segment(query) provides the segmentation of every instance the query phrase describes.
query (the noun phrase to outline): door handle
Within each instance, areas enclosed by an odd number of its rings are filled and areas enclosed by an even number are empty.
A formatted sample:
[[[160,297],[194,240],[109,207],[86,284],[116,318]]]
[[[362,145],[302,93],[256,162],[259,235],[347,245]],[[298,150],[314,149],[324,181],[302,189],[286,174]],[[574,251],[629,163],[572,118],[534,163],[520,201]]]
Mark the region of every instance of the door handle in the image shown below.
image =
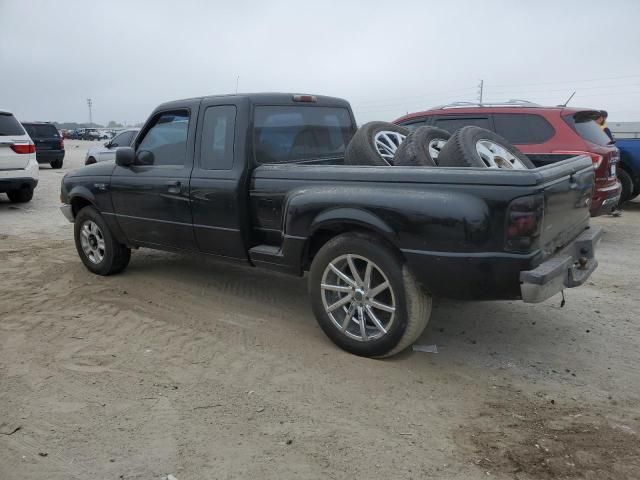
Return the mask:
[[[180,194],[182,190],[182,183],[179,181],[174,181],[172,182],[167,182],[167,189],[169,193],[176,194]]]

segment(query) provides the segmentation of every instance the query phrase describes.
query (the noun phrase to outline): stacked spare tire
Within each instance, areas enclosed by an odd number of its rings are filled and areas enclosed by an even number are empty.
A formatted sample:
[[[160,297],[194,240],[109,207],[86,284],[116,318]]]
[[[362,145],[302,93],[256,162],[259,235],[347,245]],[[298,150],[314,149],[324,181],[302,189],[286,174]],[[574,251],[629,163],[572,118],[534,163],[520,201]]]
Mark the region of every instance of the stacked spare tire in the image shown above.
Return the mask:
[[[404,127],[390,123],[377,121],[364,124],[354,135],[345,152],[345,164],[354,165],[452,167],[466,167],[508,169],[531,169],[535,167],[528,157],[495,132],[475,126],[462,127],[451,135],[447,131],[429,126],[423,126],[411,131]]]

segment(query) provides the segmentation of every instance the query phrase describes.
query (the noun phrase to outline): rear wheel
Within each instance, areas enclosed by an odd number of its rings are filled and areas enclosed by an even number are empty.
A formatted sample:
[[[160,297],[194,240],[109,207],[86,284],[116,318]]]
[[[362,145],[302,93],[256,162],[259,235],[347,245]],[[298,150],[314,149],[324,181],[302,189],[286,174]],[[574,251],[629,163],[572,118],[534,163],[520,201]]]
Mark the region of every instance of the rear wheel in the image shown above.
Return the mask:
[[[110,231],[105,221],[98,211],[93,206],[88,206],[81,209],[75,218],[74,233],[76,248],[83,263],[90,271],[99,275],[108,275],[120,272],[127,266],[130,260],[131,251],[126,245],[120,244]]]
[[[535,168],[534,164],[521,152],[501,136],[489,130],[473,126],[467,126],[456,131],[443,147],[438,158],[438,165],[448,167],[475,167],[501,169],[531,169]]]
[[[387,246],[380,239],[360,233],[347,233],[334,238],[325,244],[314,258],[309,275],[309,286],[313,310],[320,327],[335,344],[348,352],[365,357],[389,357],[405,349],[417,339],[427,325],[431,311],[431,297],[422,291],[397,252]]]
[[[50,164],[51,168],[56,169],[60,169],[63,165],[63,160],[61,159],[57,159],[59,160],[52,161]]]
[[[25,203],[29,202],[33,198],[33,194],[34,190],[31,188],[22,188],[24,189],[14,190],[7,192],[7,195],[10,201],[14,203]]]
[[[402,142],[409,133],[409,129],[390,123],[377,121],[375,122],[370,122],[360,127],[351,140],[345,151],[345,164],[354,165],[393,165],[395,153]]]

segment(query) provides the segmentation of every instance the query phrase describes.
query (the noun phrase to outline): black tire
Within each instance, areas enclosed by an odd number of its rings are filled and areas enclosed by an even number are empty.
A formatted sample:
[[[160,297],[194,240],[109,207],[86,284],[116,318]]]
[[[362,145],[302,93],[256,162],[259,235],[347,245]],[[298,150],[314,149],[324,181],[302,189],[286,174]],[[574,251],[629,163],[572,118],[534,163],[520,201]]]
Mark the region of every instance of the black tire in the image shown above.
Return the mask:
[[[50,162],[50,165],[52,169],[58,169],[62,168],[63,164],[63,160],[61,159]]]
[[[474,126],[469,126],[461,128],[454,133],[442,149],[438,158],[438,162],[439,166],[448,167],[477,167],[486,168],[490,166],[485,162],[476,149],[477,142],[481,140],[488,140],[501,146],[511,154],[515,158],[511,163],[507,160],[500,162],[506,166],[500,168],[515,168],[507,166],[518,161],[528,169],[532,169],[536,167],[525,155],[501,136],[489,130]]]
[[[79,211],[75,218],[74,233],[75,243],[77,251],[82,261],[88,270],[99,275],[109,275],[118,273],[125,269],[130,260],[131,250],[125,245],[118,242],[109,229],[108,225],[98,211],[93,206],[86,206]],[[81,241],[81,231],[85,223],[90,221],[98,226],[104,241],[104,255],[100,261],[96,262],[92,261],[83,249]]]
[[[400,255],[378,237],[361,233],[346,233],[333,238],[322,247],[316,255],[312,263],[309,274],[309,288],[313,311],[320,326],[328,337],[339,347],[351,353],[366,357],[386,357],[394,355],[407,348],[420,336],[427,324],[431,313],[431,297],[422,290],[402,259]],[[368,341],[357,340],[345,333],[329,315],[325,307],[322,284],[326,269],[331,274],[329,264],[340,265],[346,255],[356,255],[354,262],[361,278],[365,278],[364,259],[376,265],[371,276],[371,285],[380,286],[383,282],[385,276],[391,288],[388,292],[384,289],[379,296],[375,296],[377,301],[388,304],[395,301],[395,311],[392,318],[377,309],[378,321],[387,326],[386,333],[376,328],[369,315],[368,320],[371,331],[380,335],[377,339],[375,334],[371,334]],[[360,323],[347,320],[347,332],[351,328],[360,333]],[[335,310],[337,315],[343,315],[343,319],[334,319],[339,323],[346,319],[346,306]],[[330,293],[338,295],[330,300],[332,306],[341,293],[334,292]],[[336,281],[326,279],[330,283]]]
[[[634,185],[631,176],[623,169],[618,166],[617,176],[622,188],[619,203],[621,205],[626,202],[633,198]]]
[[[89,165],[94,164],[96,163],[96,159],[94,157],[90,157],[85,161],[85,165]]]
[[[447,141],[451,135],[445,130],[429,126],[423,126],[414,130],[407,136],[398,149],[394,158],[394,165],[399,166],[438,166],[437,158],[431,155],[430,145],[434,143],[433,147],[439,154],[439,150],[442,146],[441,143]],[[437,141],[438,145],[434,145]]]
[[[26,203],[32,200],[34,191],[32,188],[22,188],[24,189],[14,190],[7,192],[7,196],[12,203]]]
[[[405,127],[386,122],[375,121],[365,124],[357,130],[346,149],[344,163],[348,165],[375,165],[384,166],[393,165],[393,159],[392,155],[397,147],[401,142],[400,138],[395,135],[390,136],[391,144],[388,144],[388,154],[390,155],[386,160],[379,152],[375,144],[375,137],[380,133],[386,131],[405,137],[409,134],[409,130]]]

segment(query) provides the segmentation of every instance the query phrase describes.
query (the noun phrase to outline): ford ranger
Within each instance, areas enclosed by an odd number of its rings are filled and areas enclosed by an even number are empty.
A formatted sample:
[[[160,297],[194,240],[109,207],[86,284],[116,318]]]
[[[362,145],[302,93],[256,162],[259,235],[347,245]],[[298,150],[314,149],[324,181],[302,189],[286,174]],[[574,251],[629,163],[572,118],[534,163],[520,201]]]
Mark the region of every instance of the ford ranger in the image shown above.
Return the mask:
[[[538,168],[514,170],[469,168],[380,166],[346,165],[343,152],[356,131],[354,115],[347,101],[323,96],[280,94],[241,94],[188,99],[163,104],[154,111],[131,147],[118,148],[115,160],[88,165],[65,175],[61,188],[62,212],[74,225],[76,247],[83,264],[95,274],[108,275],[121,271],[129,264],[131,249],[144,248],[200,253],[298,275],[308,272],[310,303],[321,328],[335,343],[351,353],[373,357],[390,356],[410,346],[424,329],[431,312],[431,299],[436,296],[472,300],[518,299],[538,303],[565,289],[582,284],[596,268],[595,249],[602,231],[589,225],[589,207],[595,176],[590,157],[582,155]]]

